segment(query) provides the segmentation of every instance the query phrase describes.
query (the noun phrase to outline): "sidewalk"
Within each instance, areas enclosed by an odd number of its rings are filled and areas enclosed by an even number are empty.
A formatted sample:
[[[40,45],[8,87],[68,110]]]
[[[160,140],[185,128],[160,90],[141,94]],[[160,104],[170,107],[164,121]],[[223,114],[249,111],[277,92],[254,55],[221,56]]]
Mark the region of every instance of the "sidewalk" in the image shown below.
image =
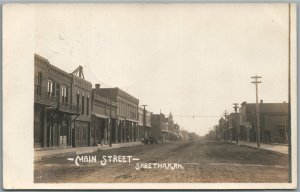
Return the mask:
[[[288,145],[270,144],[268,144],[260,143],[260,148],[257,147],[257,143],[255,142],[249,142],[243,141],[239,141],[239,143],[237,145],[250,147],[258,149],[267,150],[272,152],[284,154],[288,154]],[[231,143],[237,144],[235,142],[235,141]]]
[[[75,155],[89,153],[94,152],[100,150],[106,150],[119,148],[135,146],[140,145],[144,145],[143,143],[139,142],[132,142],[128,143],[122,143],[112,144],[112,147],[109,147],[109,145],[104,145],[85,147],[70,148],[46,149],[36,149],[34,152],[34,161],[37,161],[45,159],[63,157],[61,156]]]

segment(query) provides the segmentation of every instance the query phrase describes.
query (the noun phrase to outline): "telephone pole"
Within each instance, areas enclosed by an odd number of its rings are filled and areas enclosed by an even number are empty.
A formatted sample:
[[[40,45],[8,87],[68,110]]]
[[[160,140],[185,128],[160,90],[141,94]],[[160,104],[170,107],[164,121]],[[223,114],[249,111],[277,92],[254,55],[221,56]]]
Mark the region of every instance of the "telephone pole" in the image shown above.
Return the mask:
[[[238,103],[234,103],[233,105],[235,105],[233,107],[235,111],[235,118],[233,119],[235,119],[234,123],[236,135],[235,134],[236,138],[236,143],[240,142],[239,141],[239,132],[238,128],[239,130],[238,117],[237,111],[238,107]]]
[[[225,130],[226,128],[225,137],[225,142],[227,140],[228,134],[228,127],[227,116],[228,112],[227,114],[226,109],[224,113],[225,121]]]
[[[257,142],[257,146],[260,147],[260,129],[259,114],[258,96],[258,85],[261,83],[263,83],[257,79],[259,79],[262,77],[260,76],[257,75],[250,77],[255,80],[251,82],[251,83],[255,84],[256,88],[256,124],[257,140],[256,138]]]
[[[112,106],[110,95],[110,89],[109,92],[109,96],[106,97],[106,106],[107,108],[108,102],[109,100],[109,117],[107,130],[108,134],[108,137],[109,147],[112,147],[112,113],[111,104]],[[105,110],[106,113],[106,108]]]
[[[146,132],[146,109],[145,107],[148,105],[140,105],[143,106],[144,110],[143,108],[143,123],[144,135],[144,139],[146,139],[145,136],[145,132],[147,133],[147,140],[149,136],[148,133],[148,132]]]

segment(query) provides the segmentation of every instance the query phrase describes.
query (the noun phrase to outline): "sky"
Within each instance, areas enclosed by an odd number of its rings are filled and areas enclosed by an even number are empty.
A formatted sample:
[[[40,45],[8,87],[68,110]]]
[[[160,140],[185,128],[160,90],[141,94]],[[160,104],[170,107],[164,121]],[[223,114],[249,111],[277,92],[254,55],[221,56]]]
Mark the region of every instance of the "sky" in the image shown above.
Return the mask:
[[[259,98],[267,103],[288,101],[288,4],[193,4],[51,4],[35,5],[35,52],[48,59],[50,63],[68,72],[75,70],[79,65],[83,66],[85,79],[93,84],[100,83],[102,87],[118,87],[139,99],[140,105],[146,104],[148,110],[154,113],[162,112],[167,115],[172,112],[174,120],[184,129],[203,136],[217,124],[224,111],[233,112],[232,103],[255,102],[255,87],[251,82],[251,76],[256,75],[262,76],[262,82],[259,86]]]

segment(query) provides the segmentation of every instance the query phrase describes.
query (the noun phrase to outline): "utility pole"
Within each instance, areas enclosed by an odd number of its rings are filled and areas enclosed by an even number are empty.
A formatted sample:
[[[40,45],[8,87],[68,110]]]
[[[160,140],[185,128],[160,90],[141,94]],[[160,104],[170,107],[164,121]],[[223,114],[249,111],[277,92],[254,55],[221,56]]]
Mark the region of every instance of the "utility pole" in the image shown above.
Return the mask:
[[[235,105],[233,107],[235,111],[235,120],[234,124],[236,133],[236,143],[240,142],[239,141],[239,133],[237,132],[239,132],[238,128],[239,130],[238,121],[238,116],[237,111],[238,107],[238,103],[234,103],[233,105]]]
[[[144,139],[147,139],[145,138],[146,126],[146,108],[144,108],[148,105],[142,105],[144,109],[143,110],[143,123],[144,135]],[[148,138],[148,133],[147,136]]]
[[[109,147],[112,147],[112,121],[111,117],[112,119],[111,110],[111,103],[112,105],[110,95],[110,89],[109,92],[109,96],[106,97],[106,101],[105,112],[106,114],[106,110],[108,103],[109,100],[109,114],[108,125],[107,130],[108,134],[107,135],[108,137]]]
[[[256,88],[256,124],[257,140],[256,138],[257,142],[257,146],[260,147],[260,129],[259,114],[258,96],[258,85],[261,83],[263,83],[257,79],[259,79],[262,77],[260,76],[257,75],[250,77],[255,80],[251,82],[251,83],[255,84]]]
[[[227,114],[226,109],[224,113],[225,121],[225,130],[226,128],[225,136],[225,140],[226,142],[227,138],[228,132],[227,134],[228,129],[227,116],[228,112]]]

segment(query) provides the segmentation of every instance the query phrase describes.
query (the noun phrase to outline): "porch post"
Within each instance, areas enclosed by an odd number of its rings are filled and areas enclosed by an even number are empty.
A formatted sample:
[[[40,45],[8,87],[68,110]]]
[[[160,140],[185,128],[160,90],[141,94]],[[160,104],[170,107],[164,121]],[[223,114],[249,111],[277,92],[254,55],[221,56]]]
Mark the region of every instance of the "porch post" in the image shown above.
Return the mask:
[[[47,147],[47,110],[48,109],[44,108],[44,112],[43,125],[43,138],[42,147]]]
[[[118,143],[118,121],[119,120],[115,119],[115,143]]]

